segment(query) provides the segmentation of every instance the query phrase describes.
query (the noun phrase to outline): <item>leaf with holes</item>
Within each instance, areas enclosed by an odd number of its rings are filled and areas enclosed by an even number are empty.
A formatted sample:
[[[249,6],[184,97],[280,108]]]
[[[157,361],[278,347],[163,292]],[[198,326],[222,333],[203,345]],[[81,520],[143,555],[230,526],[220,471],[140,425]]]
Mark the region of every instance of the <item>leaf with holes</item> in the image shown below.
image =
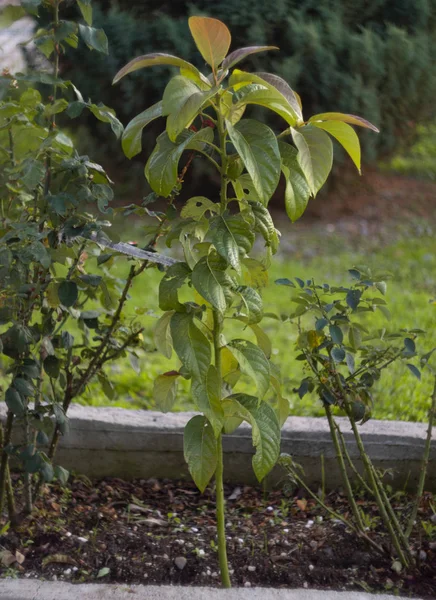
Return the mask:
[[[179,308],[180,304],[178,298],[178,289],[184,284],[191,273],[191,271],[186,263],[176,263],[168,268],[168,269],[160,283],[159,290],[159,306],[161,310],[168,311]]]
[[[234,127],[227,121],[227,126],[229,137],[240,156],[250,176],[257,193],[258,193],[262,203],[266,205],[276,189],[280,174],[280,155],[276,136],[270,128],[263,124],[250,119],[241,121]]]
[[[210,230],[211,240],[220,256],[233,267],[239,275],[241,272],[240,255],[245,256],[251,249],[255,239],[255,235],[241,215],[226,215],[215,217],[211,222],[211,228]]]
[[[206,212],[215,213],[219,212],[219,204],[213,202],[207,198],[202,196],[197,196],[189,199],[184,206],[181,211],[181,217],[185,219],[191,218],[196,221],[200,221],[204,216]]]

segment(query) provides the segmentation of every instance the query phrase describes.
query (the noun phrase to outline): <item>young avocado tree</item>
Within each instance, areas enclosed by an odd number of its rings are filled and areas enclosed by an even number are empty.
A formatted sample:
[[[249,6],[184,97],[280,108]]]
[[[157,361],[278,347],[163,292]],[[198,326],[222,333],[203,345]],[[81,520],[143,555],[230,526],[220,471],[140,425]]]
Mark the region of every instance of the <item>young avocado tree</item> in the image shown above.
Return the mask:
[[[292,222],[302,216],[310,197],[314,197],[323,185],[332,167],[333,149],[329,134],[340,141],[360,171],[360,148],[357,136],[350,123],[378,131],[374,126],[360,117],[338,113],[323,113],[304,121],[300,98],[283,79],[268,73],[251,73],[234,68],[251,54],[277,49],[263,46],[238,49],[228,54],[231,38],[228,28],[216,19],[194,16],[189,19],[189,27],[198,49],[211,71],[205,75],[189,62],[169,54],[155,53],[135,58],[119,71],[113,82],[143,67],[165,65],[177,66],[179,73],[170,79],[160,101],[137,116],[127,125],[122,138],[123,149],[128,158],[140,153],[142,130],[154,119],[166,116],[166,130],[160,134],[145,167],[145,175],[154,192],[172,202],[184,178],[179,175],[181,156],[185,151],[204,156],[218,171],[221,183],[219,198],[193,197],[183,206],[179,218],[171,220],[160,232],[166,235],[168,246],[177,239],[183,247],[184,261],[170,267],[160,283],[159,304],[164,313],[157,324],[155,334],[156,347],[168,358],[175,351],[181,363],[180,369],[160,375],[155,382],[155,398],[163,411],[170,411],[175,401],[177,380],[182,377],[190,380],[192,397],[202,415],[194,416],[185,427],[184,454],[191,474],[200,491],[215,475],[218,544],[222,584],[230,587],[225,536],[222,435],[234,431],[244,420],[251,425],[255,452],[252,463],[255,475],[260,482],[277,462],[280,448],[280,427],[288,416],[289,405],[280,392],[280,374],[271,360],[271,343],[262,327],[263,309],[260,289],[266,284],[271,256],[278,250],[279,236],[268,209],[268,203],[277,188],[282,173],[285,179],[285,208]],[[248,105],[258,105],[275,112],[283,119],[284,127],[278,134],[261,122],[244,117]],[[250,255],[257,233],[265,240],[265,254],[260,260]],[[247,394],[247,379],[251,380],[255,393]]]

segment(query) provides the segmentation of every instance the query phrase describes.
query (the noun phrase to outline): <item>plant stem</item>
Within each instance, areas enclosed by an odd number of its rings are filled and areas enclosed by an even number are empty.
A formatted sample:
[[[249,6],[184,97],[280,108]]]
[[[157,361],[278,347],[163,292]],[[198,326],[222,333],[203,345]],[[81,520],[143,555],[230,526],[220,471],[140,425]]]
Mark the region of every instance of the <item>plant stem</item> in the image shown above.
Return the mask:
[[[217,127],[219,135],[220,144],[221,152],[221,185],[220,196],[221,214],[223,214],[226,208],[227,204],[227,187],[228,183],[226,175],[227,171],[226,134],[225,126],[223,118],[218,109],[217,112]]]
[[[422,460],[419,480],[416,498],[408,523],[405,535],[407,539],[410,537],[417,515],[420,503],[422,499],[427,471],[431,446],[433,425],[436,409],[436,376],[435,378],[434,387],[432,395],[432,401],[429,413],[429,417],[427,435],[424,452]]]
[[[225,505],[223,481],[223,462],[222,439],[222,434],[220,433],[217,440],[217,466],[215,474],[216,488],[216,506],[217,524],[218,546],[219,561],[222,586],[225,588],[230,588],[231,584],[228,566],[225,525]]]
[[[17,519],[17,515],[15,505],[14,494],[10,472],[9,465],[7,465],[6,470],[6,490],[8,510],[9,521],[10,521],[12,525],[16,524]]]
[[[362,486],[368,493],[372,495],[373,493],[371,489],[360,474],[350,457],[345,441],[343,434],[339,426],[335,420],[334,424],[338,434],[342,450],[343,453],[349,465],[356,477],[359,482]]]
[[[334,421],[330,406],[325,403],[325,410],[328,421],[329,427],[341,473],[352,512],[356,522],[357,530],[364,532],[364,527],[358,507],[355,501],[349,478],[347,472],[346,466],[337,435]]]
[[[25,471],[24,476],[24,510],[26,514],[31,514],[33,506],[32,501],[32,485],[31,474]],[[30,443],[30,431],[27,408],[24,415],[24,428],[26,448]]]
[[[295,479],[320,506],[335,518],[337,518],[351,529],[360,537],[366,542],[380,553],[380,554],[385,555],[386,553],[381,546],[380,546],[375,542],[366,534],[358,529],[354,524],[349,521],[343,516],[327,506],[307,485],[304,480],[299,477],[295,471],[293,471],[292,475]]]
[[[388,514],[387,508],[383,500],[379,485],[375,476],[373,466],[366,452],[359,432],[349,407],[345,401],[345,409],[352,427],[361,458],[368,476],[369,482],[372,489],[383,521],[388,531],[399,558],[404,567],[409,567],[409,561],[404,554],[399,537]],[[410,556],[410,550],[405,549]]]
[[[52,100],[52,104],[55,104],[57,93],[57,80],[59,73],[60,51],[59,43],[55,45],[54,62],[54,75],[55,81],[53,87]],[[51,152],[48,151],[46,163],[46,173],[44,185],[44,196],[43,201],[46,202],[46,197],[49,193],[51,182],[52,169]],[[55,33],[59,26],[59,8],[60,0],[55,0],[53,4],[53,28]],[[50,136],[56,125],[55,115],[51,115],[50,117],[49,132]],[[40,227],[44,225],[43,222]]]
[[[8,467],[9,456],[5,449],[9,445],[11,438],[12,428],[14,417],[13,413],[10,411],[8,411],[3,439],[1,459],[0,466],[0,515],[2,514],[4,505],[4,501],[6,489],[6,483]]]
[[[228,565],[225,528],[225,504],[223,482],[223,462],[222,439],[222,433],[220,433],[217,440],[217,466],[215,474],[216,490],[216,508],[217,522],[218,548],[221,579],[223,587],[227,588],[231,587]],[[221,399],[222,379],[221,353],[220,344],[220,339],[222,328],[222,315],[216,310],[213,311],[213,337],[215,366],[217,374],[219,395]]]
[[[13,525],[16,521],[16,514],[14,498],[14,494],[9,470],[9,466],[7,463],[6,468],[6,477],[5,482],[8,511],[9,520]],[[3,448],[4,441],[3,436],[3,425],[0,421],[0,448]],[[0,518],[3,511],[0,509]]]
[[[325,460],[324,453],[322,453],[321,456],[321,500],[324,501],[325,497]]]

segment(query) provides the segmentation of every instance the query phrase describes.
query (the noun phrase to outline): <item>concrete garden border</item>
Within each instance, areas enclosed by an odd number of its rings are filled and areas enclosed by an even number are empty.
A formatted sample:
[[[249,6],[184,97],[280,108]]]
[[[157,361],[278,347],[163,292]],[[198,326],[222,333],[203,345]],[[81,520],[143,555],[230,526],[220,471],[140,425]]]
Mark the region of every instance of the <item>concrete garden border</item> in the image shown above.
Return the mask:
[[[70,431],[61,441],[56,461],[66,468],[90,477],[151,478],[189,478],[183,455],[183,428],[193,413],[173,413],[164,415],[160,412],[133,410],[109,407],[85,407],[74,405],[69,409]],[[417,480],[427,427],[425,423],[416,423],[372,420],[360,427],[368,451],[377,466],[384,469],[392,469],[392,484],[396,487],[407,486],[412,489]],[[342,484],[326,419],[318,418],[290,417],[282,430],[282,451],[290,454],[304,467],[307,484],[316,486],[321,480],[321,454],[324,456],[327,489]],[[251,484],[256,483],[250,463],[253,452],[250,427],[242,425],[235,433],[224,437],[225,475],[227,481]],[[436,490],[436,445],[432,444],[426,490]],[[350,454],[359,467],[358,452],[349,427],[343,419],[338,419],[342,426]],[[278,484],[283,474],[277,467],[269,477],[270,485]],[[0,404],[0,418],[5,418],[5,406]]]
[[[246,589],[242,588],[222,589],[203,587],[157,586],[111,584],[80,584],[80,586],[68,583],[56,583],[22,579],[18,580],[0,580],[0,600],[76,600],[79,591],[81,600],[227,600],[394,600],[394,596],[382,594],[374,595],[363,592],[338,592],[330,590],[286,589],[258,588]]]

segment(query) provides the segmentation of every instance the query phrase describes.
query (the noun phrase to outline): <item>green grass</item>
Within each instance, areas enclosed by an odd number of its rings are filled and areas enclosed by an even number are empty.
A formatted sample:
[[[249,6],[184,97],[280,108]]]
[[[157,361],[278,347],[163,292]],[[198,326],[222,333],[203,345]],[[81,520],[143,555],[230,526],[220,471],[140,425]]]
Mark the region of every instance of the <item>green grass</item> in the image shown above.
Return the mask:
[[[395,155],[384,167],[405,175],[428,179],[432,180],[436,180],[436,122],[425,125],[419,125],[416,130],[417,134],[417,139],[410,149],[402,153]]]
[[[288,247],[291,239],[294,251],[290,254],[279,253],[275,258],[270,275],[270,283],[263,293],[265,311],[288,315],[292,310],[289,290],[274,284],[275,278],[299,276],[304,279],[313,278],[320,283],[349,283],[348,269],[357,263],[393,272],[394,278],[389,284],[386,298],[392,314],[390,323],[379,313],[371,316],[373,329],[384,327],[391,331],[403,328],[423,328],[427,333],[420,343],[419,350],[430,350],[435,344],[434,325],[436,321],[436,307],[432,301],[436,294],[436,239],[427,223],[395,230],[390,240],[382,242],[363,238],[348,238],[335,233],[328,233],[322,228],[308,230],[305,226],[283,228],[283,247]],[[130,408],[155,408],[152,395],[153,380],[159,374],[178,366],[177,359],[167,360],[154,351],[148,351],[140,360],[141,371],[137,375],[126,359],[112,366],[110,375],[117,391],[117,400],[108,401],[96,385],[92,385],[87,393],[78,401],[83,404],[120,406]],[[426,420],[431,388],[430,376],[425,374],[419,383],[404,365],[397,365],[384,373],[375,390],[374,418],[416,421]],[[303,374],[301,362],[295,361],[295,352],[296,326],[266,318],[262,325],[273,342],[273,361],[280,366],[283,375],[285,396],[290,400],[292,415],[317,416],[323,414],[321,402],[313,396],[306,396],[301,401],[293,390],[297,386]],[[145,314],[140,317],[146,328],[144,343],[146,348],[153,349],[152,328],[159,315],[157,303],[158,286],[162,274],[151,269],[133,286],[129,311],[137,307]],[[183,381],[180,387],[176,410],[192,409],[188,391],[188,383]],[[243,332],[235,325],[227,334],[228,339]]]

